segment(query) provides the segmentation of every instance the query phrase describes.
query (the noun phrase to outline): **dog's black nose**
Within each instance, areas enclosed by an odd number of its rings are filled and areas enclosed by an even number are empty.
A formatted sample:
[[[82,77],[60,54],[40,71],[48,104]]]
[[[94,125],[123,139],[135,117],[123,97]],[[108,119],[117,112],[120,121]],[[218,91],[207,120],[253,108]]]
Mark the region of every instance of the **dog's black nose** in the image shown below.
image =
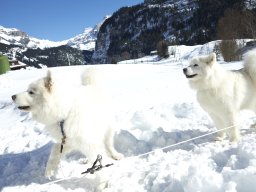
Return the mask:
[[[14,102],[16,98],[16,95],[12,95],[11,97]]]
[[[186,74],[187,70],[187,68],[183,68],[183,73]]]

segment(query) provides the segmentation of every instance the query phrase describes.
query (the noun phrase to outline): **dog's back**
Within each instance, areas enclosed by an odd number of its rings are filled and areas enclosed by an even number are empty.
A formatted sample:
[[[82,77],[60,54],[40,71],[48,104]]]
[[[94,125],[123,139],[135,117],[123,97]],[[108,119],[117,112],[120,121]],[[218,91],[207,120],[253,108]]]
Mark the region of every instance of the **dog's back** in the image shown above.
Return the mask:
[[[244,69],[245,71],[249,76],[252,80],[256,88],[256,49],[254,49],[246,53],[244,60]]]
[[[102,84],[103,78],[103,71],[100,69],[96,67],[92,67],[87,69],[82,73],[82,75],[81,80],[83,85],[97,85]]]

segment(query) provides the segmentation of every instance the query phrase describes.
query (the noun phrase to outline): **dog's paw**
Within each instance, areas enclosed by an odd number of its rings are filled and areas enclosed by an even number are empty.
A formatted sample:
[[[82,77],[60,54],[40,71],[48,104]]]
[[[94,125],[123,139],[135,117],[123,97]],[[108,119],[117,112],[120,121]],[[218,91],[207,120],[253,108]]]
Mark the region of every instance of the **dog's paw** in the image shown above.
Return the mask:
[[[241,136],[239,132],[237,131],[235,131],[231,133],[230,136],[230,142],[233,144],[235,144],[239,142],[241,138]]]
[[[216,136],[214,140],[217,142],[220,142],[224,140],[224,137],[217,136],[217,138]]]
[[[124,158],[124,155],[120,153],[114,153],[116,154],[112,154],[112,158],[116,160],[120,160]]]
[[[46,177],[50,179],[54,176],[55,176],[57,168],[57,166],[53,164],[49,164],[48,162],[45,172],[45,177]]]
[[[51,180],[54,175],[55,177],[55,170],[46,169],[45,173],[45,177],[46,177]]]
[[[87,164],[88,163],[88,159],[86,158],[80,158],[78,161],[79,164]]]

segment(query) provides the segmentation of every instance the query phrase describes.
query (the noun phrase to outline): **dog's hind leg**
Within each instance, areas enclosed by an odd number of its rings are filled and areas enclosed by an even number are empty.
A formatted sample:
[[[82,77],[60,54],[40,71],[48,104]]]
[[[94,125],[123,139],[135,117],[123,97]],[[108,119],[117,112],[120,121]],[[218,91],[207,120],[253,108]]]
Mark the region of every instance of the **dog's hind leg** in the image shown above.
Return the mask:
[[[116,151],[115,147],[114,146],[114,137],[115,133],[114,129],[110,128],[109,128],[105,136],[105,146],[108,152],[113,159],[118,160],[119,160],[123,158],[123,154],[120,153]]]

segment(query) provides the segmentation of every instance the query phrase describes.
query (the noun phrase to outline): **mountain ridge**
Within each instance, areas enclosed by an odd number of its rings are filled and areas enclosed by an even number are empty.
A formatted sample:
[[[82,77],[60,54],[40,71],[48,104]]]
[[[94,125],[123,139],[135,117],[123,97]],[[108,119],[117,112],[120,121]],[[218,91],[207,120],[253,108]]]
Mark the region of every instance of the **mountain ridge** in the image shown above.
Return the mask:
[[[2,26],[0,26],[0,43],[10,45],[10,44],[22,46],[28,48],[34,48],[34,49],[38,48],[43,49],[53,47],[57,47],[63,45],[68,45],[74,48],[78,48],[82,50],[93,50],[95,46],[95,42],[97,37],[97,33],[100,25],[97,25],[94,27],[85,28],[83,32],[73,37],[66,40],[60,41],[51,41],[49,40],[36,38],[29,35],[27,33],[20,30],[16,28],[6,28]]]
[[[241,13],[252,14],[254,19],[256,15],[256,4],[254,1],[246,0],[228,0],[224,1],[216,0],[212,1],[198,0],[144,0],[144,3],[129,7],[123,7],[118,10],[108,19],[103,23],[98,34],[94,53],[92,59],[94,63],[116,63],[120,61],[139,58],[150,54],[150,52],[156,50],[158,42],[164,41],[169,45],[192,45],[201,44],[220,39],[217,29],[219,20],[224,17],[227,10],[236,10]],[[240,33],[237,37],[230,37],[233,39],[254,38],[250,35]],[[254,25],[253,18],[251,21],[256,31],[256,21]],[[229,24],[226,22],[225,27]],[[242,26],[237,27],[241,28]]]
[[[31,36],[24,32],[16,28],[6,28],[0,25],[0,54],[7,55],[10,60],[16,59],[25,63],[29,66],[40,68],[45,65],[49,67],[61,66],[72,65],[81,65],[86,64],[91,62],[92,54],[95,48],[95,43],[97,38],[97,34],[99,29],[101,25],[104,21],[92,27],[85,28],[83,32],[69,39],[61,41],[52,41],[43,39],[39,39]]]

